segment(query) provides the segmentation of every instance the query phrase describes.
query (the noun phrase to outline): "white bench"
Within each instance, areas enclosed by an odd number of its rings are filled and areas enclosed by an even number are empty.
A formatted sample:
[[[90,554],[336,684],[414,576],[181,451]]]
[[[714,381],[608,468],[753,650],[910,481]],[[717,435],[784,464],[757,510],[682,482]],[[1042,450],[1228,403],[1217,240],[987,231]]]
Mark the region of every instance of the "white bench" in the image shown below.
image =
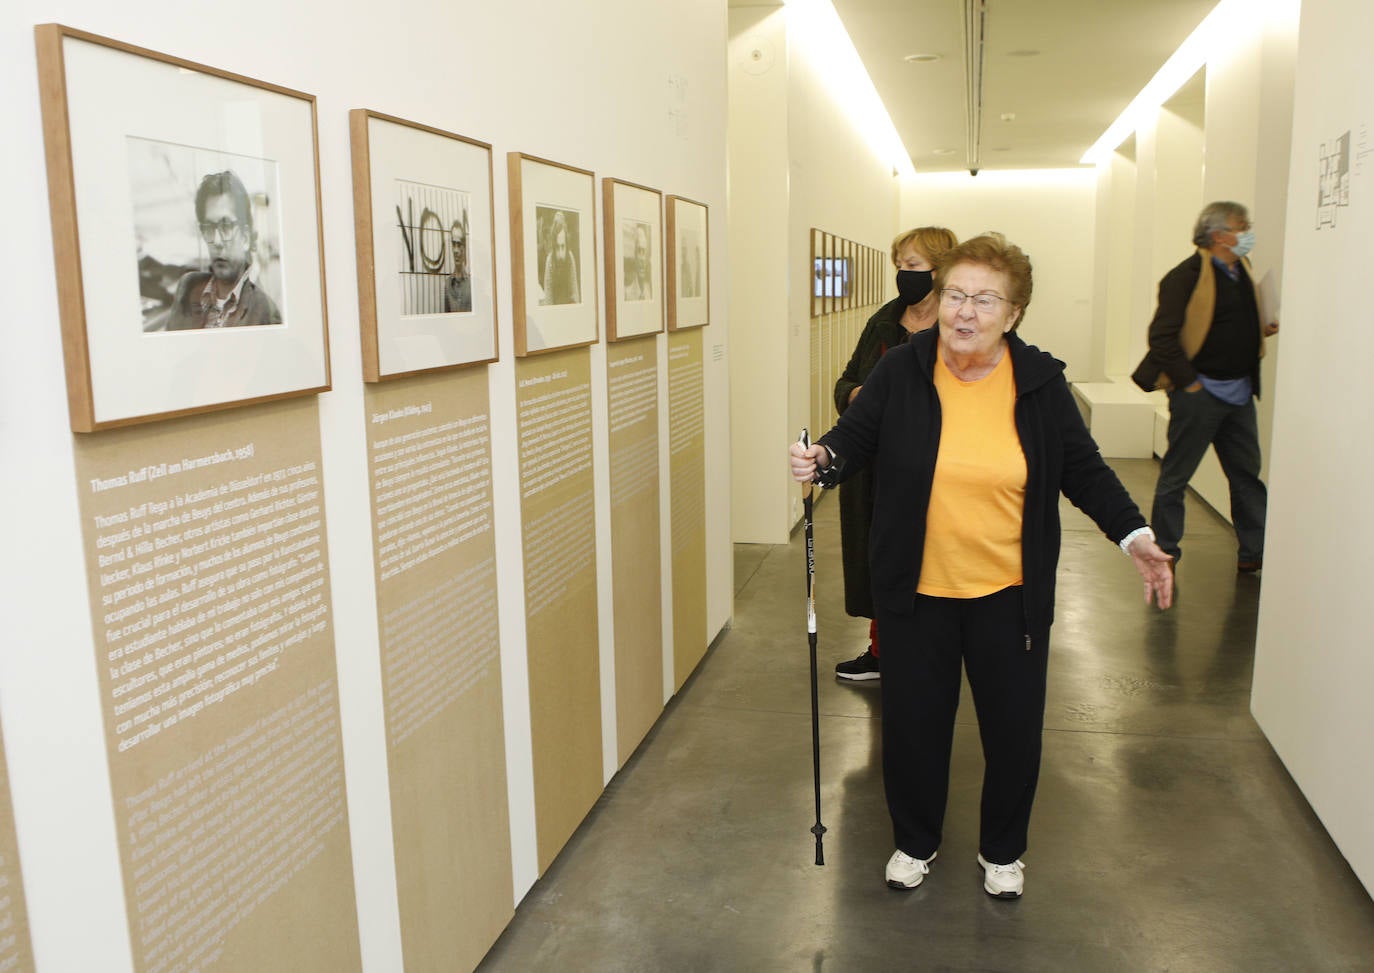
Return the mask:
[[[1125,458],[1151,458],[1156,452],[1156,419],[1158,410],[1168,402],[1162,392],[1144,393],[1125,376],[1104,382],[1074,382],[1071,386],[1083,416],[1104,457]]]

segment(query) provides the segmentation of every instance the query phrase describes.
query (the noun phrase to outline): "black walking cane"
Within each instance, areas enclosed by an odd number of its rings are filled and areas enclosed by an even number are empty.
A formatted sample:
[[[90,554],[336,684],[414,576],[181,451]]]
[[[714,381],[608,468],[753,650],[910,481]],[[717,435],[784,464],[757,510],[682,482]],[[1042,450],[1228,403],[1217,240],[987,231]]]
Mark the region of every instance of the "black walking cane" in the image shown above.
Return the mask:
[[[816,618],[814,593],[815,575],[813,521],[813,480],[803,484],[803,498],[807,583],[807,622],[810,665],[810,687],[812,731],[813,768],[816,822],[811,830],[815,838],[815,865],[824,865],[823,837],[826,829],[821,820],[820,759]],[[810,446],[808,429],[803,428],[800,435],[800,441],[804,449]]]

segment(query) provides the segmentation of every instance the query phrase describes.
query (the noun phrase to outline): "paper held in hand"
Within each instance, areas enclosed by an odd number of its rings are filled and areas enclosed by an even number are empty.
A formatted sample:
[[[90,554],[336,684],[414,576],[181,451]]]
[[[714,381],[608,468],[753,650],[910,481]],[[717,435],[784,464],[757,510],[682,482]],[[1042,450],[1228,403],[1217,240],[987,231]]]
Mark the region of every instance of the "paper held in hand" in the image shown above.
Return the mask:
[[[1261,325],[1278,324],[1280,304],[1278,289],[1278,283],[1272,270],[1266,272],[1258,283],[1259,309]]]

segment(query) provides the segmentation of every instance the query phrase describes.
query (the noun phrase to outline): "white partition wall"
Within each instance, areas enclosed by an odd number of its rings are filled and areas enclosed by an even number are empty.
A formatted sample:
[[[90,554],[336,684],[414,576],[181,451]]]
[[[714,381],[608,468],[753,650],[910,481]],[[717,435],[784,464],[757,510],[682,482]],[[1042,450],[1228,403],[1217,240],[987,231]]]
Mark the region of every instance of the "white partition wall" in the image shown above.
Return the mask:
[[[1093,360],[1098,367],[1096,378],[1129,374],[1135,363],[1130,359],[1136,348],[1131,331],[1133,309],[1132,298],[1135,211],[1131,203],[1135,193],[1136,169],[1133,138],[1129,141],[1130,157],[1118,152],[1100,169],[1096,229],[1098,243],[1094,301],[1094,322],[1095,348],[1101,347],[1101,357]]]
[[[1127,359],[1129,373],[1144,351],[1146,330],[1155,308],[1159,278],[1192,251],[1191,236],[1194,220],[1201,206],[1201,170],[1203,155],[1203,133],[1193,121],[1167,108],[1158,108],[1142,121],[1135,134],[1137,174],[1132,218],[1132,278],[1128,339],[1131,355]]]
[[[1368,622],[1368,553],[1374,546],[1374,523],[1365,515],[1374,478],[1374,453],[1369,448],[1369,416],[1374,413],[1374,386],[1358,378],[1346,363],[1362,363],[1374,357],[1374,330],[1355,322],[1367,317],[1369,255],[1374,252],[1374,172],[1357,161],[1358,144],[1374,111],[1374,66],[1368,55],[1367,5],[1359,0],[1313,0],[1303,3],[1288,187],[1283,280],[1285,350],[1276,367],[1282,402],[1275,412],[1270,464],[1270,501],[1252,704],[1255,716],[1290,773],[1367,889],[1374,891],[1374,763],[1368,689],[1374,682],[1374,661]],[[1317,337],[1330,322],[1344,322],[1330,345]]]
[[[788,301],[788,139],[788,86],[786,16],[783,8],[759,6],[730,9],[729,75],[730,81],[729,152],[730,190],[729,226],[732,262],[731,318],[746,323],[733,335],[731,364],[733,408],[731,422],[733,541],[775,543],[785,540],[793,522],[788,509],[790,482],[782,455],[788,437],[793,352],[791,344]]]

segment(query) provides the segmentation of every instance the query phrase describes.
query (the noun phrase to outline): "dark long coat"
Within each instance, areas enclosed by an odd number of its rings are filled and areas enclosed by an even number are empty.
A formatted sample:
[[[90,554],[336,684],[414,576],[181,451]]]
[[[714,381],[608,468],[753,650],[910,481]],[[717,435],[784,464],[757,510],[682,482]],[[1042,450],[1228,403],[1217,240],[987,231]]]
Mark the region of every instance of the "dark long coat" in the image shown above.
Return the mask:
[[[841,485],[839,494],[842,555],[846,612],[851,616],[873,618],[868,542],[873,508],[874,483],[871,472],[865,468]],[[838,414],[843,414],[848,407],[850,393],[865,382],[877,362],[888,349],[905,341],[908,334],[899,321],[907,306],[898,298],[882,306],[870,317],[856,345],[853,355],[835,386],[834,399]]]

